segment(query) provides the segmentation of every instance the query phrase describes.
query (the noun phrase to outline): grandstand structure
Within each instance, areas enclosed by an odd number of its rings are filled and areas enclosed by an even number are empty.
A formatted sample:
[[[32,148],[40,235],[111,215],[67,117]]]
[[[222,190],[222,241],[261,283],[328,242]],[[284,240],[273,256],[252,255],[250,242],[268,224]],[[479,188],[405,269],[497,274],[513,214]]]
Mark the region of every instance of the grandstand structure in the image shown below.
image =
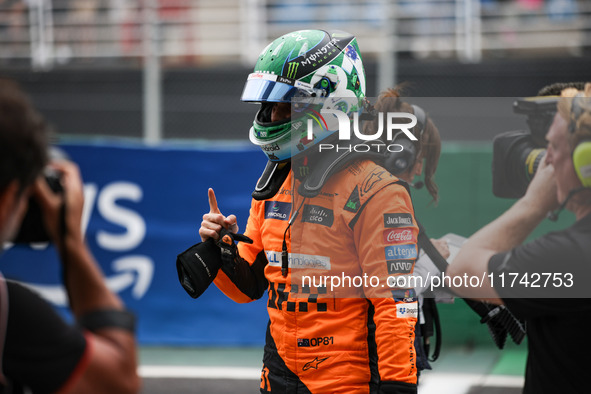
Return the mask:
[[[200,131],[218,127],[219,108],[230,102],[235,115],[217,135],[223,139],[241,139],[244,134],[236,132],[252,119],[252,108],[240,107],[237,101],[245,77],[266,44],[280,35],[293,30],[314,28],[346,30],[357,36],[368,75],[368,96],[375,97],[384,89],[402,81],[410,81],[415,87],[411,94],[415,96],[508,96],[531,95],[547,83],[587,77],[587,60],[591,53],[591,2],[579,0],[147,0],[139,2],[127,0],[0,0],[0,73],[18,80],[30,91],[36,102],[63,134],[101,135],[140,138],[152,143],[171,138],[210,138]],[[99,131],[86,121],[94,116],[102,120]],[[202,126],[196,131],[192,129],[198,118]],[[76,95],[79,90],[86,92],[83,98]],[[72,114],[72,107],[81,110]]]
[[[477,62],[490,57],[533,56],[550,53],[567,53],[576,57],[591,45],[591,3],[579,0],[417,0],[413,1],[363,0],[151,0],[140,2],[125,0],[21,0],[0,2],[0,59],[3,63],[28,61],[32,67],[45,69],[66,64],[87,64],[91,61],[138,65],[137,60],[149,55],[150,41],[156,42],[155,51],[168,65],[208,65],[231,62],[250,64],[265,44],[281,34],[298,29],[311,28],[339,29],[354,32],[366,56],[378,58],[389,52],[405,54],[419,58],[453,58],[467,62]]]

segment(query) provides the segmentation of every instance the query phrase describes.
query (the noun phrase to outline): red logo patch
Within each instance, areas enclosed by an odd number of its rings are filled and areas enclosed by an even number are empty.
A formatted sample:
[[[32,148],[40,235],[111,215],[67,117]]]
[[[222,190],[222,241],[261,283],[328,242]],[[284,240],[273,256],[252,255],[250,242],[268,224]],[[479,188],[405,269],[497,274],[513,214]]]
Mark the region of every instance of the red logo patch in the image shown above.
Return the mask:
[[[389,244],[396,244],[405,243],[416,242],[416,238],[415,238],[411,229],[399,228],[395,228],[393,229],[388,229],[383,231],[383,237],[384,243]]]

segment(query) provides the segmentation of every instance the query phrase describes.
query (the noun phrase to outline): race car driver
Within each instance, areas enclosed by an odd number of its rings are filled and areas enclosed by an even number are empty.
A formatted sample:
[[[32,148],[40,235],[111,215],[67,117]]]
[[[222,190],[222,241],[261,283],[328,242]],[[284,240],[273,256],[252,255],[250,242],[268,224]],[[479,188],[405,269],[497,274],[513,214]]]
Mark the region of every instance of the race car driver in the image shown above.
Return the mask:
[[[263,50],[244,88],[241,101],[261,103],[250,132],[250,140],[261,148],[269,160],[255,188],[244,239],[238,232],[235,215],[224,216],[218,208],[213,190],[209,190],[210,212],[204,215],[199,233],[203,241],[180,256],[179,278],[186,290],[194,297],[199,295],[195,279],[200,275],[190,271],[197,265],[182,263],[190,259],[208,266],[207,274],[223,292],[236,302],[247,302],[260,298],[267,290],[269,316],[260,392],[319,393],[416,393],[417,375],[414,335],[418,304],[412,290],[388,280],[411,274],[417,255],[417,226],[407,185],[375,161],[342,149],[322,151],[322,147],[339,146],[338,130],[330,116],[319,117],[325,109],[339,110],[352,120],[366,108],[364,68],[355,37],[340,31],[303,30],[290,33],[276,39]],[[336,286],[325,279],[335,277],[344,279]],[[248,241],[239,243],[236,252],[232,238]],[[369,285],[366,278],[376,278]],[[354,141],[343,141],[349,147]]]

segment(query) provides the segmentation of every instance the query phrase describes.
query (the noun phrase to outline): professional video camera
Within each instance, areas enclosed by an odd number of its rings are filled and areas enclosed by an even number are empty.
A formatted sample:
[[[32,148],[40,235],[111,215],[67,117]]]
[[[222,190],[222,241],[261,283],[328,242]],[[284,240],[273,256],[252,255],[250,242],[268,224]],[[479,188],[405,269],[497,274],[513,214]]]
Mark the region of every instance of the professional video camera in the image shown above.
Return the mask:
[[[34,197],[30,197],[28,204],[28,208],[17,235],[13,241],[15,243],[36,243],[49,242],[50,240],[43,220],[43,216],[40,205]],[[50,188],[55,193],[62,193],[63,189],[61,182],[61,174],[50,167],[46,167],[43,172],[43,176]],[[50,147],[48,154],[50,160],[63,158],[68,159],[66,153],[60,149],[55,147]]]
[[[524,195],[528,185],[536,171],[539,164],[544,156],[546,144],[545,137],[555,115],[558,97],[553,96],[518,99],[513,103],[514,113],[526,115],[529,131],[525,130],[512,131],[503,133],[495,137],[493,141],[493,192],[495,196],[503,198],[518,198]]]

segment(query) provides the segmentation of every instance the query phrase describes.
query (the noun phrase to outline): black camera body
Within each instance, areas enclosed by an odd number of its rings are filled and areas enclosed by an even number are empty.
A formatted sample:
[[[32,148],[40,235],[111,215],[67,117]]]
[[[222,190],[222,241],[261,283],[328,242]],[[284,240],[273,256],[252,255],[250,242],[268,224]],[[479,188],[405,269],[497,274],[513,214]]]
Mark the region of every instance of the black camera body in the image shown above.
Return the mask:
[[[495,196],[503,198],[519,198],[523,196],[541,161],[544,156],[546,144],[545,136],[555,116],[558,97],[553,96],[518,99],[513,104],[514,113],[526,115],[529,130],[509,131],[496,136],[493,141],[493,163],[492,167],[493,181],[493,192]]]
[[[17,243],[40,243],[49,242],[50,240],[43,218],[43,214],[40,205],[34,196],[31,196],[28,203],[28,209],[21,224],[21,226],[16,236],[12,242]],[[43,172],[43,176],[50,188],[55,193],[63,193],[63,188],[61,182],[61,174],[50,167],[46,167]],[[51,147],[48,154],[51,159],[67,159],[67,155],[60,149],[55,147]]]

